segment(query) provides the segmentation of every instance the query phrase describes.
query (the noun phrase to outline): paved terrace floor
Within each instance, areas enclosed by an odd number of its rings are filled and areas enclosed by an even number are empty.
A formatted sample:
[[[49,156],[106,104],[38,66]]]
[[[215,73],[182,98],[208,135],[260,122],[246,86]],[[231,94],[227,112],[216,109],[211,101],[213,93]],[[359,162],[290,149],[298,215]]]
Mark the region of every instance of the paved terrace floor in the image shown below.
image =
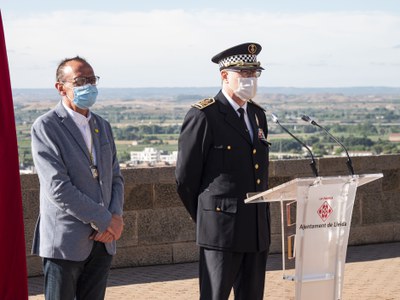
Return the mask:
[[[400,299],[400,243],[379,244],[349,247],[347,253],[347,262],[345,268],[343,295],[342,300],[396,300]],[[180,299],[184,300],[199,299],[197,273],[198,263],[184,263],[186,264],[164,265],[118,269],[112,269],[109,277],[105,300],[122,300],[126,299],[153,300],[161,299],[172,300]],[[292,295],[294,283],[282,280],[281,261],[281,255],[274,254],[269,256],[266,272],[266,281],[264,299],[278,300],[287,299],[295,299]],[[29,278],[29,300],[35,300],[44,299],[42,288],[43,277]],[[234,299],[232,293],[229,299]]]

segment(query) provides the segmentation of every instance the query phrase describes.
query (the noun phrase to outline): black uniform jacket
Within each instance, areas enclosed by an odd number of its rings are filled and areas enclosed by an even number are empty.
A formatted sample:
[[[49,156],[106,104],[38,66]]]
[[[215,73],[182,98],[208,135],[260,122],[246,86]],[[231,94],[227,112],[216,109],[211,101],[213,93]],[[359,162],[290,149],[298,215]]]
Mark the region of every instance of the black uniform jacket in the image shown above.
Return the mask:
[[[180,134],[176,176],[178,194],[197,226],[197,244],[207,248],[240,252],[255,252],[268,250],[270,241],[270,226],[269,207],[267,203],[253,204],[245,204],[246,193],[266,191],[268,184],[268,162],[269,148],[266,140],[267,132],[267,123],[264,110],[249,100],[247,107],[247,112],[251,122],[254,137],[252,142],[244,125],[221,91],[215,98],[215,102],[201,109],[193,107],[189,110],[184,120]]]

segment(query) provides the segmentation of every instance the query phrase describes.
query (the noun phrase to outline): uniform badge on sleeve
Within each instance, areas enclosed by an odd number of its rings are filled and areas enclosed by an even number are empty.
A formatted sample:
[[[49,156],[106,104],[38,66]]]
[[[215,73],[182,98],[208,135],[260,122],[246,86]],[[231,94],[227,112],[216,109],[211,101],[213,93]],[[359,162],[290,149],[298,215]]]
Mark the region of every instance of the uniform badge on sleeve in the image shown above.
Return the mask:
[[[263,143],[266,147],[268,147],[272,144],[268,142],[265,136],[264,131],[260,128],[258,128],[258,137],[259,141]]]
[[[266,139],[263,131],[261,128],[258,128],[258,138],[260,139],[264,139],[265,140]]]

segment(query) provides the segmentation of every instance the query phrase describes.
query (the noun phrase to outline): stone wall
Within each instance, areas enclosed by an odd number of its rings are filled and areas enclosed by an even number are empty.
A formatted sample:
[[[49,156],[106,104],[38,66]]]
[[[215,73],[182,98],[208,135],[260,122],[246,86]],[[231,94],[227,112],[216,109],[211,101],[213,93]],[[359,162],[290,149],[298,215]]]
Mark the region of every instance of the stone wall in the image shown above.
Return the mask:
[[[161,168],[123,169],[123,173],[125,180],[125,200],[124,211],[125,229],[122,237],[118,244],[117,254],[113,262],[113,267],[121,267],[188,262],[197,260],[198,250],[195,244],[195,227],[181,203],[175,191],[174,167],[163,167]],[[400,155],[382,155],[384,156],[353,157],[353,164],[356,174],[377,173],[383,173],[383,178],[369,184],[362,186],[358,189],[353,214],[350,234],[349,245],[353,245],[400,241]],[[34,225],[38,214],[39,204],[39,183],[36,175],[21,175],[28,270],[29,276],[41,275],[42,271],[40,258],[30,255]],[[271,161],[269,171],[270,179],[270,188],[295,178],[312,176],[309,160],[294,160]],[[347,175],[346,158],[323,158],[317,160],[317,167],[321,176]],[[278,203],[274,203],[271,207],[272,223],[272,236],[271,253],[277,253],[281,251],[280,224],[280,211]]]

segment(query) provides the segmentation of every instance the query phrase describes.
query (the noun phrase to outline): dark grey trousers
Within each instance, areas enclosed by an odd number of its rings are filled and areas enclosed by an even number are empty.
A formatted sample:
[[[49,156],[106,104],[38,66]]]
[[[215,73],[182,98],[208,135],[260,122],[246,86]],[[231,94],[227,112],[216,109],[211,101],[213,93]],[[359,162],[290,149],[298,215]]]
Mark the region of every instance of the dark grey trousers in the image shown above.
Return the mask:
[[[254,253],[243,253],[212,250],[201,247],[200,250],[199,273],[200,287],[200,300],[227,300],[233,287],[234,290],[235,300],[263,300],[267,254],[266,251]]]

